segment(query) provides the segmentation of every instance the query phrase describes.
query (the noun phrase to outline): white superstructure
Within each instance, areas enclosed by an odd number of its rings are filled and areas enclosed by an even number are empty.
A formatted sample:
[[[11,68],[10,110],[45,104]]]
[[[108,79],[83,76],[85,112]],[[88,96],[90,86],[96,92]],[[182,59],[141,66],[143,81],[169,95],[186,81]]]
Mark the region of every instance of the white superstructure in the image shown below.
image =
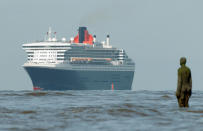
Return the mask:
[[[109,35],[107,35],[106,41],[100,42],[96,41],[96,36],[93,37],[93,43],[95,44],[83,43],[79,43],[75,42],[75,38],[73,37],[70,38],[70,41],[67,41],[66,38],[63,37],[61,40],[57,40],[56,36],[56,32],[52,32],[51,28],[49,28],[49,30],[43,41],[38,42],[28,43],[22,45],[23,48],[26,52],[28,57],[27,58],[27,62],[23,65],[26,66],[54,66],[57,64],[64,63],[65,59],[65,52],[70,49],[73,47],[71,46],[77,45],[78,47],[83,46],[91,47],[96,49],[97,48],[96,46],[98,45],[102,47],[102,49],[110,49],[114,48],[110,45],[110,42]],[[119,62],[117,61],[112,61],[112,64],[115,65],[119,65]],[[122,53],[118,55],[121,57],[123,52],[120,52]]]
[[[51,28],[49,28],[49,32],[47,33],[47,37],[45,40],[45,41],[33,43],[23,44],[23,48],[26,52],[28,56],[27,62],[24,64],[37,64],[41,65],[42,64],[46,65],[46,64],[50,65],[51,64],[58,64],[64,62],[64,52],[70,48],[70,43],[63,39],[62,41],[57,41],[56,36],[56,32],[55,34],[54,32],[55,36],[53,37],[52,38],[52,33]]]

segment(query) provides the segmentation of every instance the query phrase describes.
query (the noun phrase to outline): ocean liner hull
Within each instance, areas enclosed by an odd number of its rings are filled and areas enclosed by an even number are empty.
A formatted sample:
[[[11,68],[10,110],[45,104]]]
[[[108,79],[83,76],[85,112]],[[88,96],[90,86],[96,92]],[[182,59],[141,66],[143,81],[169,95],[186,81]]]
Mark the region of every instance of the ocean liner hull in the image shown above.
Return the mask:
[[[108,71],[78,70],[74,70],[58,69],[42,67],[24,67],[30,77],[32,81],[33,87],[36,91],[36,89],[49,90],[113,90],[131,90],[132,80],[133,82],[134,71]]]

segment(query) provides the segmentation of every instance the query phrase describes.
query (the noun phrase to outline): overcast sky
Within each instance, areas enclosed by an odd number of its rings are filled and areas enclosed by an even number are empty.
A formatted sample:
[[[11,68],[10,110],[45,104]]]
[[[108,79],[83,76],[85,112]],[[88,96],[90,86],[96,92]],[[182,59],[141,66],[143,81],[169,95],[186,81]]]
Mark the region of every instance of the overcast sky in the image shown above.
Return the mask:
[[[1,62],[0,67],[0,74],[1,90],[32,90],[32,84],[30,79],[22,67],[27,58],[26,54],[22,49],[22,44],[25,43],[43,39],[50,25],[57,33],[58,38],[63,37],[69,38],[76,35],[79,26],[87,26],[89,33],[96,34],[99,40],[105,40],[106,35],[110,34],[112,45],[119,48],[124,48],[129,56],[135,61],[136,67],[133,85],[133,90],[176,90],[177,82],[177,70],[179,67],[179,59],[182,55],[188,58],[188,66],[191,68],[193,80],[193,90],[203,90],[203,57],[203,15],[202,0],[0,0],[0,35],[1,41],[0,56]]]

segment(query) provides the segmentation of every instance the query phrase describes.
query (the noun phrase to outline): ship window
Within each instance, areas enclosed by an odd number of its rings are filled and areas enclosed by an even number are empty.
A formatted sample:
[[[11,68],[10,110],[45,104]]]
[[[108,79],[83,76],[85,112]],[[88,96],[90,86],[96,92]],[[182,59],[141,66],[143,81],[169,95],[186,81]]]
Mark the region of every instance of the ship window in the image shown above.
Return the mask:
[[[64,55],[57,55],[57,57],[64,57]]]
[[[63,53],[65,52],[59,51],[56,53]]]
[[[62,58],[57,58],[57,60],[65,60]]]

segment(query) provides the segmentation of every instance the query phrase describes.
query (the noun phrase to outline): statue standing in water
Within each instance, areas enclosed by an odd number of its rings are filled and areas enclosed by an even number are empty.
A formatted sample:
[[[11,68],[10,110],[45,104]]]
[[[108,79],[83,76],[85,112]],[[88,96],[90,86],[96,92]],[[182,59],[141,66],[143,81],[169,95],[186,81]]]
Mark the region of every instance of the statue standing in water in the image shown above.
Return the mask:
[[[192,78],[190,68],[189,68],[185,65],[186,63],[186,59],[187,58],[183,57],[180,59],[180,63],[181,67],[178,70],[178,80],[177,87],[176,96],[178,101],[179,107],[189,107],[188,102],[190,97],[192,93]]]

